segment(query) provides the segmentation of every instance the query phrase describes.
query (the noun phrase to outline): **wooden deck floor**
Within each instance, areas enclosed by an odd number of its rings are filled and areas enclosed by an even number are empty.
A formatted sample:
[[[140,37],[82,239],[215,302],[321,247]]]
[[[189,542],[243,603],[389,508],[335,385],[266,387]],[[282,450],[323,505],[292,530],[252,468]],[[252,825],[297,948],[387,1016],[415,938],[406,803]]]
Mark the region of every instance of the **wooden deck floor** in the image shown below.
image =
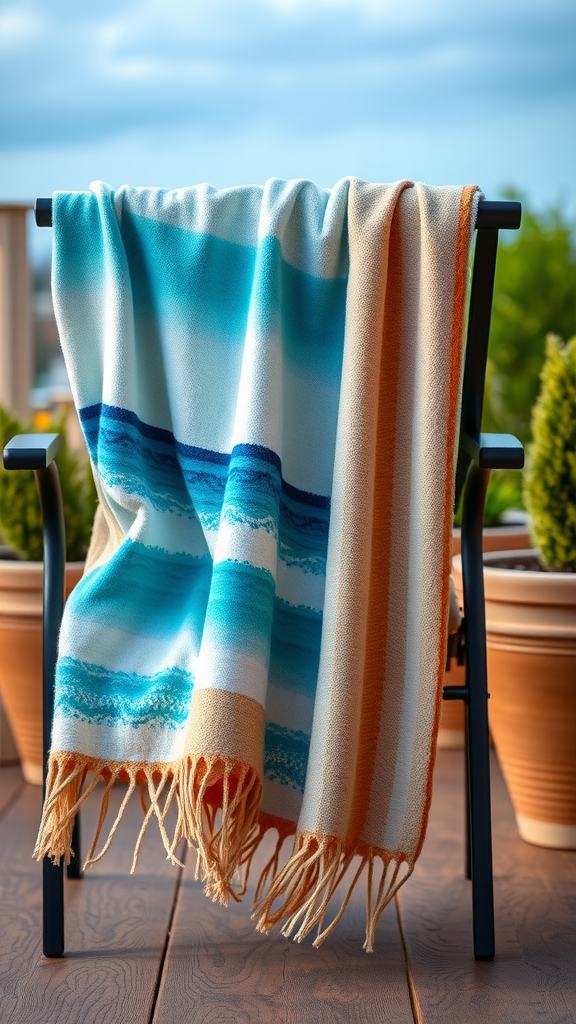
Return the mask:
[[[63,960],[45,961],[40,952],[40,869],[30,858],[39,809],[39,791],[22,783],[17,769],[0,769],[0,887],[2,892],[0,939],[0,1024],[303,1024],[412,1024],[413,1020],[427,1024],[571,1024],[576,1021],[576,853],[543,850],[523,844],[517,836],[509,800],[496,762],[493,773],[493,795],[497,930],[497,959],[492,963],[475,963],[471,951],[470,886],[462,877],[462,756],[457,752],[441,752],[437,765],[432,816],[426,844],[415,874],[382,919],[373,956],[361,952],[364,912],[361,895],[321,950],[255,934],[246,903],[227,911],[206,901],[189,863],[179,872],[168,865],[156,835],[150,830],[136,876],[126,877],[142,813],[135,801],[107,857],[78,881],[66,882],[67,955]],[[93,827],[97,803],[87,806],[83,820],[87,836]]]

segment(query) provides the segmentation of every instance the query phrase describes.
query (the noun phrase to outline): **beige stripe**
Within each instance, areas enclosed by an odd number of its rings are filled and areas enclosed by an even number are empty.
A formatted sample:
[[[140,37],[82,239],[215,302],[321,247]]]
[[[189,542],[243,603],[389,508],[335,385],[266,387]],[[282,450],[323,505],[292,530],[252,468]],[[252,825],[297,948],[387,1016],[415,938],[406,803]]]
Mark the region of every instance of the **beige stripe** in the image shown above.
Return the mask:
[[[264,745],[265,713],[259,702],[245,695],[214,689],[200,689],[193,692],[185,745],[185,755],[205,754],[218,756],[254,768],[261,779],[262,773]]]
[[[385,830],[377,829],[387,848],[413,852],[415,845],[405,834],[406,825],[418,835],[423,806],[434,707],[438,646],[440,641],[443,519],[446,481],[446,413],[450,374],[450,345],[454,275],[453,263],[460,189],[442,192],[442,206],[436,189],[431,196],[424,187],[417,185],[405,202],[406,215],[403,221],[404,270],[407,298],[403,347],[412,353],[413,365],[406,364],[408,379],[400,388],[410,395],[409,379],[413,380],[410,407],[404,406],[406,421],[398,436],[405,457],[397,450],[397,459],[404,481],[404,493],[408,498],[408,508],[395,509],[395,521],[405,518],[410,525],[408,541],[403,550],[394,539],[392,553],[404,554],[408,586],[404,616],[388,628],[404,636],[406,657],[403,673],[397,680],[397,691],[402,702],[394,768],[394,778],[389,800]],[[376,828],[383,817],[374,791],[371,818]]]
[[[387,618],[382,621],[382,632],[387,635],[385,670],[385,714],[381,716],[372,789],[365,795],[368,811],[363,838],[368,842],[383,845],[397,769],[406,771],[406,764],[398,763],[398,757],[405,755],[400,743],[403,712],[408,640],[413,647],[415,637],[408,637],[406,624],[409,612],[410,586],[410,565],[409,561],[411,518],[411,477],[414,454],[413,448],[417,321],[418,310],[413,301],[419,297],[420,260],[414,260],[414,247],[419,245],[420,227],[413,188],[402,195],[398,210],[400,241],[402,288],[400,329],[395,340],[399,350],[398,407],[395,429],[389,440],[394,468],[392,487],[392,511],[388,555],[390,567],[388,594],[383,596],[388,608]]]
[[[387,269],[388,237],[397,200],[409,183],[373,186],[356,180],[351,182],[348,211],[349,225],[350,270],[347,297],[347,318],[333,487],[321,656],[307,777],[299,827],[300,831],[345,836],[349,824],[361,742],[362,700],[369,596],[366,584],[370,571],[381,345]]]

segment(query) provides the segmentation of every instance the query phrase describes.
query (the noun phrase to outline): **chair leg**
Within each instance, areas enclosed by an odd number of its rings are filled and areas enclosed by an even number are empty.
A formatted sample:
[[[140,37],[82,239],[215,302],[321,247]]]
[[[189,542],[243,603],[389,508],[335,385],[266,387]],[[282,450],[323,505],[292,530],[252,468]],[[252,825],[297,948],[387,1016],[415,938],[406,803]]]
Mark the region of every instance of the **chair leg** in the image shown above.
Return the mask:
[[[474,953],[477,960],[491,960],[495,954],[490,793],[490,774],[487,700],[486,641],[482,553],[482,526],[485,495],[490,473],[473,465],[467,478],[464,495],[462,545],[464,604],[466,611],[466,680],[468,692],[468,706],[466,718],[469,805],[470,809],[470,851],[472,883]]]
[[[464,706],[465,729],[464,733],[465,753],[465,787],[464,792],[465,810],[464,819],[465,841],[465,851],[464,872],[466,880],[471,880],[472,876],[471,864],[470,805],[470,784],[469,761],[468,724],[468,715],[469,715],[467,703],[465,701]]]
[[[54,689],[58,639],[64,601],[65,553],[65,533],[60,486],[57,468],[52,461],[46,468],[35,471],[42,513],[44,549],[43,655],[43,797],[46,792],[48,764],[54,708]],[[64,952],[64,864],[54,865],[48,857],[43,859],[43,952],[46,957],[61,957]]]
[[[493,884],[490,795],[489,750],[487,727],[484,735],[473,719],[473,715],[469,715],[469,760],[470,858],[472,886],[474,953],[477,960],[492,960],[495,954]]]
[[[81,856],[81,834],[80,811],[78,811],[74,820],[72,836],[72,844],[73,855],[67,867],[67,877],[70,879],[77,879],[82,877]]]
[[[42,878],[43,904],[43,953],[45,957],[54,958],[63,956],[64,950],[64,867],[62,862],[58,865],[54,865],[49,857],[45,857],[42,864],[43,872]]]

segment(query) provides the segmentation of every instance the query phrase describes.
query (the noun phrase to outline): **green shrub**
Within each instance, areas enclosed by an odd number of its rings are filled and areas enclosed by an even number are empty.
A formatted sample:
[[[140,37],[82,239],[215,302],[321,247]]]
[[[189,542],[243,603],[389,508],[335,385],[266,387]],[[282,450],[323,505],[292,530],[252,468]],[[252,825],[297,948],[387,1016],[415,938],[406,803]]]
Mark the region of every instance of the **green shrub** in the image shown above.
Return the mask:
[[[90,538],[97,501],[96,491],[89,463],[67,445],[65,438],[65,419],[58,419],[53,422],[46,432],[55,432],[62,434],[62,441],[56,460],[60,477],[66,529],[66,545],[67,561],[81,560],[85,557]],[[33,471],[6,471],[0,461],[0,530],[6,542],[28,560],[42,560],[43,550],[41,512]],[[16,415],[0,405],[0,444],[2,448],[15,434],[36,432],[33,427],[20,421]]]
[[[530,515],[533,540],[541,553],[542,561],[551,569],[576,572],[576,335],[565,345],[558,336],[549,335],[546,341],[546,356],[541,375],[541,391],[533,410],[532,425],[534,442],[529,451],[529,462],[525,486],[525,500]]]

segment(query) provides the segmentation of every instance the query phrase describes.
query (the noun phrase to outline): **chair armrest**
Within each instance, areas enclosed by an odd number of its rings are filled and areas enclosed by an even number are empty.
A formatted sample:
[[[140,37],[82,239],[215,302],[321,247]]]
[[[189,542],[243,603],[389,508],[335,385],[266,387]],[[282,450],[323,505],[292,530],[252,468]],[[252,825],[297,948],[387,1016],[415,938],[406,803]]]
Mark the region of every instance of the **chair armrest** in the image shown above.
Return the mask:
[[[46,469],[53,461],[61,444],[61,436],[57,434],[22,434],[14,436],[5,446],[3,454],[3,462],[5,470],[20,470],[24,469],[35,470]]]
[[[511,434],[493,434],[481,433],[478,439],[473,438],[465,433],[462,438],[462,446],[473,461],[480,469],[523,469],[525,458],[524,449],[520,441]]]

